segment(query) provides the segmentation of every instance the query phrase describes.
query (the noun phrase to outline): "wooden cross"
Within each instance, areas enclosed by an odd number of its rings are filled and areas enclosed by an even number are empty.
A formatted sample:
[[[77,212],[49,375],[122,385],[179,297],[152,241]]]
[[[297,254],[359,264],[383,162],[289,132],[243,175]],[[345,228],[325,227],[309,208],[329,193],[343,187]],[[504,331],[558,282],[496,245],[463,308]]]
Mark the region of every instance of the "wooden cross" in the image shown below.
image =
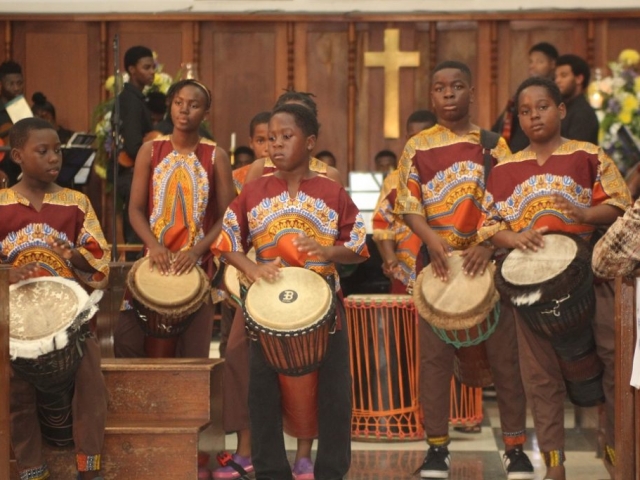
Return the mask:
[[[399,104],[399,69],[402,67],[418,67],[420,64],[420,52],[400,51],[399,44],[400,33],[399,29],[385,29],[384,34],[384,51],[380,52],[365,52],[365,56],[364,61],[365,67],[383,67],[385,72],[384,124],[384,137],[396,139],[400,137]]]

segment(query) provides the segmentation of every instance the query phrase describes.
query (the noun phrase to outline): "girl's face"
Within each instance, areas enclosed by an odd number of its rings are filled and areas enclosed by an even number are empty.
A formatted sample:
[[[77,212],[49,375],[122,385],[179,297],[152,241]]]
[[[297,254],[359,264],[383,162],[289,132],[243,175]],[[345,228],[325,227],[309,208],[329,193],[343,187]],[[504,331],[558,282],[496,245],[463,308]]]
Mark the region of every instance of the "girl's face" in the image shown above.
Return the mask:
[[[315,146],[316,139],[315,135],[307,136],[295,122],[295,117],[291,114],[282,112],[273,115],[269,123],[269,155],[278,170],[287,171],[292,171],[306,163],[308,164],[310,153]]]
[[[175,128],[182,131],[196,131],[209,112],[207,105],[207,98],[205,93],[198,87],[194,85],[186,85],[174,94],[171,104],[171,117]]]
[[[561,122],[567,113],[564,104],[556,105],[552,97],[546,88],[542,86],[530,86],[521,92],[518,99],[518,112],[520,124],[524,132],[532,143],[544,143],[552,140],[560,136]]]

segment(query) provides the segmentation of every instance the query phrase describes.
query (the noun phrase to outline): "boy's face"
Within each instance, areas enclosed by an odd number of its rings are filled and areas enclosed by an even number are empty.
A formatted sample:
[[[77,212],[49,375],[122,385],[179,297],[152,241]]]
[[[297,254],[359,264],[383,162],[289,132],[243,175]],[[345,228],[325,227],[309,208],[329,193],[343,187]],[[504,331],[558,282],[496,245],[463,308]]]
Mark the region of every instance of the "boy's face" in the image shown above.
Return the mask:
[[[135,66],[131,66],[127,69],[130,76],[130,82],[139,87],[142,88],[153,84],[155,73],[155,63],[153,57],[144,57],[139,59]]]
[[[0,83],[0,88],[2,97],[5,101],[9,101],[18,96],[23,94],[24,88],[24,80],[22,74],[5,74]]]
[[[376,172],[378,172],[386,174],[394,170],[396,166],[396,159],[391,156],[382,156],[375,159]]]
[[[581,75],[575,76],[570,65],[561,65],[556,68],[555,73],[555,82],[559,89],[564,99],[571,99],[575,97],[581,92],[582,88],[583,76]]]
[[[473,100],[473,88],[470,84],[467,74],[456,68],[446,68],[434,73],[432,80],[431,97],[433,106],[438,118],[445,121],[454,122],[460,121],[469,115],[469,110],[470,104]]]
[[[62,164],[61,144],[57,133],[54,129],[45,129],[31,130],[27,140],[22,148],[13,148],[11,152],[13,161],[21,167],[23,178],[34,180],[46,184],[54,182],[59,175]]]
[[[545,54],[538,51],[533,51],[529,56],[529,77],[542,77],[553,78],[553,74],[555,67],[555,60],[553,60]]]
[[[287,171],[292,171],[303,166],[308,167],[310,153],[315,146],[316,139],[315,135],[307,136],[296,123],[293,115],[288,113],[281,112],[273,116],[269,123],[269,156],[278,170]]]
[[[254,158],[250,155],[246,153],[241,153],[236,155],[235,156],[235,168],[240,168],[251,164],[254,160]]]
[[[408,140],[420,132],[427,129],[432,127],[434,124],[431,122],[412,122],[407,124],[406,140]]]
[[[171,105],[171,117],[175,128],[182,131],[196,131],[209,112],[207,105],[207,99],[205,93],[198,87],[194,85],[186,85],[174,94]]]
[[[263,123],[255,126],[254,129],[253,135],[250,139],[249,147],[253,150],[255,155],[258,159],[268,157],[268,123]]]
[[[552,140],[560,135],[561,122],[566,113],[564,102],[557,106],[553,99],[545,87],[539,86],[530,86],[521,92],[518,99],[518,109],[519,121],[523,131],[532,143],[544,143]]]

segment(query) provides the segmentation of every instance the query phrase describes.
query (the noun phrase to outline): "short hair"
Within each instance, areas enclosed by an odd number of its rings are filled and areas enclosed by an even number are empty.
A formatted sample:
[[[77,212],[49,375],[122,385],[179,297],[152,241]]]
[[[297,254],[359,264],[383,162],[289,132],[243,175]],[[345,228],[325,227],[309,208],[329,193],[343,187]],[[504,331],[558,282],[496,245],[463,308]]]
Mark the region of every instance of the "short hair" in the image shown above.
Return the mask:
[[[472,76],[471,72],[469,68],[465,63],[458,61],[449,60],[438,63],[432,72],[432,78],[438,72],[445,69],[456,69],[467,75],[470,83],[472,82]]]
[[[271,114],[271,118],[279,113],[286,113],[293,116],[296,124],[304,133],[307,136],[315,135],[317,138],[320,126],[316,117],[310,109],[301,105],[293,103],[285,103],[285,104],[275,107]]]
[[[255,154],[253,150],[249,147],[245,146],[239,146],[233,151],[234,155],[246,154],[253,158],[255,161]]]
[[[267,124],[271,116],[271,112],[267,111],[259,113],[253,117],[250,123],[250,137],[252,138],[254,135],[256,127],[261,124]]]
[[[317,158],[324,157],[324,156],[333,158],[334,161],[336,161],[336,159],[333,153],[327,150],[323,150],[315,154],[316,159]]]
[[[573,54],[566,54],[557,58],[556,63],[556,68],[560,66],[567,65],[571,67],[572,72],[574,76],[582,75],[583,77],[582,86],[584,90],[588,87],[590,78],[590,70],[589,66],[585,60],[581,57]]]
[[[152,91],[147,94],[147,105],[149,109],[152,113],[165,114],[167,110],[167,95],[159,91]]]
[[[534,52],[538,52],[542,53],[552,60],[557,60],[559,55],[556,47],[551,44],[547,42],[541,42],[532,46],[529,50],[529,55]]]
[[[437,124],[437,119],[436,115],[432,112],[428,110],[419,110],[414,112],[408,117],[407,121],[407,125],[414,123],[429,123],[433,125]]]
[[[31,117],[20,120],[13,125],[9,133],[9,142],[12,148],[22,149],[28,140],[31,131],[48,129],[55,130],[51,123],[50,123],[45,120],[38,117]]]
[[[126,52],[124,56],[124,66],[126,71],[131,66],[135,66],[140,59],[144,58],[149,57],[153,58],[153,52],[148,47],[142,46],[134,46],[129,48]]]
[[[546,89],[549,95],[557,106],[563,103],[562,95],[559,88],[553,80],[545,77],[530,77],[521,83],[516,92],[516,112],[519,107],[519,98],[522,91],[529,87],[538,86]]]
[[[22,68],[18,63],[14,61],[9,60],[0,64],[0,81],[7,75],[12,74],[18,74],[22,75]]]
[[[314,95],[312,93],[295,91],[296,90],[286,90],[277,100],[275,106],[274,104],[274,109],[288,103],[299,103],[305,106],[311,110],[313,114],[317,117],[318,113],[317,108],[317,104],[313,99]]]
[[[198,88],[204,93],[206,101],[206,108],[209,109],[211,105],[212,98],[209,90],[205,85],[198,81],[194,79],[185,79],[180,81],[179,81],[171,86],[167,94],[167,96],[169,103],[172,103],[175,95],[185,87],[190,85]]]
[[[46,96],[41,92],[35,92],[32,96],[32,103],[33,101],[32,111],[35,115],[38,112],[47,112],[51,115],[54,120],[56,119],[56,112],[55,108],[52,103],[48,101]]]
[[[389,150],[380,150],[375,156],[373,161],[377,163],[380,158],[385,157],[393,157],[395,163],[396,162],[397,164],[397,156],[393,151]]]

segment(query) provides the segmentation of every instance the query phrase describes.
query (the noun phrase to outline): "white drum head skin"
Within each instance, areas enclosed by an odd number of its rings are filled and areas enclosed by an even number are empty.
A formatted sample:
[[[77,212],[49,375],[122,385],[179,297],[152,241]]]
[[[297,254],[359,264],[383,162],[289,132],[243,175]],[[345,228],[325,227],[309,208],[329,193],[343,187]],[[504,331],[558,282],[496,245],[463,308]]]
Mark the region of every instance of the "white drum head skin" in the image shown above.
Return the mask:
[[[163,275],[157,267],[150,271],[148,258],[139,259],[140,264],[136,270],[134,276],[134,281],[137,293],[151,303],[163,307],[177,306],[186,304],[196,297],[200,291],[201,283],[201,276],[194,267],[189,273],[185,273],[181,275]]]
[[[224,283],[230,295],[240,298],[240,283],[239,279],[238,270],[234,266],[230,264],[226,264],[225,268],[224,277]],[[256,261],[256,256],[255,249],[251,248],[247,253],[247,257],[254,262]]]
[[[448,258],[449,270],[448,281],[444,282],[433,275],[432,265],[426,267],[421,289],[424,300],[435,310],[451,316],[465,316],[477,312],[477,307],[486,302],[487,298],[492,295],[494,291],[492,271],[489,266],[482,275],[471,276],[464,274],[462,267],[464,258],[456,252]]]
[[[10,286],[10,354],[12,358],[36,358],[41,355],[66,346],[67,342],[67,335],[66,330],[70,326],[89,300],[89,296],[83,288],[74,281],[58,277],[41,277],[23,281]]]
[[[279,278],[275,281],[271,282],[261,279],[249,288],[245,301],[245,306],[247,313],[254,322],[266,328],[278,331],[293,331],[309,327],[320,321],[326,314],[330,307],[333,293],[329,285],[322,277],[310,270],[298,267],[289,267],[281,269]]]
[[[513,250],[504,260],[501,271],[504,279],[513,285],[525,286],[539,284],[554,278],[564,272],[576,257],[578,246],[575,241],[564,235],[550,234],[544,236],[544,248],[534,251]]]

